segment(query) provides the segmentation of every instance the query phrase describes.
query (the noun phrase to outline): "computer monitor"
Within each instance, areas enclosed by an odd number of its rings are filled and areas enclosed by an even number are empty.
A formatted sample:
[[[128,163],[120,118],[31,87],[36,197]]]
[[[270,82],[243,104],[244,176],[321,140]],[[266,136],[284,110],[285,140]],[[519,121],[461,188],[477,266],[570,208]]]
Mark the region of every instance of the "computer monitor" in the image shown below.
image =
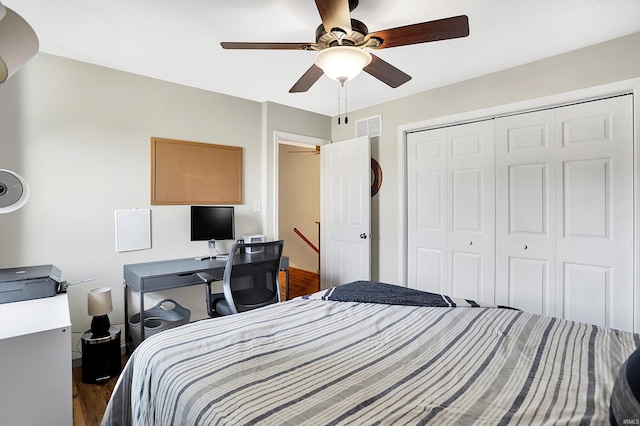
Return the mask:
[[[234,206],[191,206],[191,241],[209,241],[210,256],[212,248],[215,251],[215,240],[231,240],[235,239],[234,216]]]

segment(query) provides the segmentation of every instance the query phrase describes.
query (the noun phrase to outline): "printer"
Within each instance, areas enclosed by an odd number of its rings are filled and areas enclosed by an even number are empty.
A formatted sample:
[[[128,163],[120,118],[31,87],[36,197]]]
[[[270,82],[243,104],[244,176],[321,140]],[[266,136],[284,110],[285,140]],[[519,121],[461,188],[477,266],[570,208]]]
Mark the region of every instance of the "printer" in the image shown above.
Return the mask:
[[[67,287],[67,283],[61,279],[61,271],[53,265],[41,265],[19,268],[0,269],[0,304],[5,303],[49,297],[53,296],[61,292],[65,292]]]

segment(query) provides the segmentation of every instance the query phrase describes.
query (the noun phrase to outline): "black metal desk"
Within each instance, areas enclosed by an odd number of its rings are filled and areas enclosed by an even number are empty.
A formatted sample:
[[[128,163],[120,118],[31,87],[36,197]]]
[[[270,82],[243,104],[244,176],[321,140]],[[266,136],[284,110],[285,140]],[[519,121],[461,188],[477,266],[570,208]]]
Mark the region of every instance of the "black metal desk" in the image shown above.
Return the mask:
[[[129,290],[138,292],[140,296],[140,331],[141,341],[144,340],[144,293],[196,285],[204,285],[203,280],[195,274],[204,272],[214,277],[215,280],[222,280],[226,263],[226,259],[211,258],[213,259],[196,260],[191,258],[123,265],[124,285],[125,339],[128,351],[130,350],[131,338],[129,327],[129,303],[128,296]],[[289,286],[289,259],[283,255],[279,269],[286,273],[285,286],[286,297],[288,300]],[[242,254],[236,257],[237,262],[245,263],[260,261],[264,254],[256,253],[254,254]]]

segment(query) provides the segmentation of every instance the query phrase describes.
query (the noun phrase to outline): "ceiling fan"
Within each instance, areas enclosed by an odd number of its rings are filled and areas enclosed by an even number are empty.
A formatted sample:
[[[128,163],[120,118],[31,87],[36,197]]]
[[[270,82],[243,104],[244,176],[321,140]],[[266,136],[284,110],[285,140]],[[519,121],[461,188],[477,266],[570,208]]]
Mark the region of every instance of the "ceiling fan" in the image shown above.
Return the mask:
[[[306,92],[324,73],[343,84],[347,80],[353,78],[363,70],[393,88],[398,87],[411,79],[409,75],[364,49],[380,49],[464,37],[469,34],[468,17],[464,15],[388,29],[369,33],[365,24],[351,17],[350,13],[358,6],[359,0],[314,0],[323,23],[316,30],[316,43],[276,42],[221,42],[223,49],[261,49],[318,51],[314,63],[292,87],[290,93]]]

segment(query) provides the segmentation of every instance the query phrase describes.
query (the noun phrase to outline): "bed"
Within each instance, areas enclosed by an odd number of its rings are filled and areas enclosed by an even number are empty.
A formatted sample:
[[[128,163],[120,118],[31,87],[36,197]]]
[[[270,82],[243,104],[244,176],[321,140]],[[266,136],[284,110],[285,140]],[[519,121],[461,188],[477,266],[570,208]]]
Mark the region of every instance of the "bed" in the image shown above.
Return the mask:
[[[133,353],[118,380],[103,419],[103,424],[178,425],[237,425],[241,424],[294,425],[383,424],[608,424],[610,395],[621,365],[640,344],[639,335],[419,291],[382,283],[356,282],[237,315],[200,321],[162,332],[144,341]]]

